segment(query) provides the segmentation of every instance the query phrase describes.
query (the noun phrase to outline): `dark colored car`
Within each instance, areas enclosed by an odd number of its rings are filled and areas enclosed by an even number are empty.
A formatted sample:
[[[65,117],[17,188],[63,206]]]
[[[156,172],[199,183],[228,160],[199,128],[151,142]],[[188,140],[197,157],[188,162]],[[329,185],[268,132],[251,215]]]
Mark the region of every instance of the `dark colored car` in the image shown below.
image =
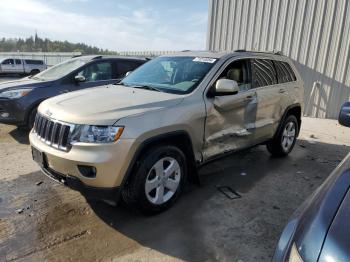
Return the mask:
[[[33,125],[35,118],[37,107],[43,100],[60,94],[101,85],[116,83],[125,76],[127,72],[132,71],[148,60],[148,59],[127,57],[97,56],[81,56],[69,60],[54,66],[34,76],[8,82],[0,83],[0,123],[10,124],[31,129]]]
[[[273,261],[288,261],[292,262],[321,261],[329,262],[344,261],[350,261],[350,228],[349,224],[350,216],[350,152],[327,179],[312,195],[312,196],[301,205],[294,214],[284,229],[275,251]],[[339,117],[339,123],[350,128],[350,102],[346,102],[342,108]]]

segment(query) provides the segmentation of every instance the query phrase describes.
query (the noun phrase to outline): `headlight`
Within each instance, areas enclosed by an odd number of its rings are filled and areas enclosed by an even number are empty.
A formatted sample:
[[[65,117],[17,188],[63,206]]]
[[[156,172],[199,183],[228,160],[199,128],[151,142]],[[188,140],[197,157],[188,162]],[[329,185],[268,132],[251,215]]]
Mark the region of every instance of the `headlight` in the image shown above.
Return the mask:
[[[76,142],[95,143],[108,143],[117,141],[121,135],[124,129],[124,127],[116,126],[101,126],[81,125],[77,125],[74,130],[71,137],[71,144],[78,143]]]
[[[289,259],[288,261],[291,262],[303,262],[303,260],[300,255],[298,251],[295,242],[292,247],[290,252]]]
[[[0,98],[2,98],[15,99],[20,98],[26,95],[33,90],[31,89],[17,89],[13,90],[5,91],[1,93],[0,94]]]

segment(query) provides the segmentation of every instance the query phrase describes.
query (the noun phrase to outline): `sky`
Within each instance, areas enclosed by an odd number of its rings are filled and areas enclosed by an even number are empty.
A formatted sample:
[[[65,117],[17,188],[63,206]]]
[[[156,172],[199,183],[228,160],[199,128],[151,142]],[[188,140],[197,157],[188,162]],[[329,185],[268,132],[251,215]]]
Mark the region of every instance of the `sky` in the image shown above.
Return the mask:
[[[39,37],[54,40],[65,40],[76,43],[81,42],[101,48],[117,51],[170,50],[201,50],[205,48],[208,12],[208,0],[0,0],[0,37],[13,38],[26,38],[33,35],[37,32]]]

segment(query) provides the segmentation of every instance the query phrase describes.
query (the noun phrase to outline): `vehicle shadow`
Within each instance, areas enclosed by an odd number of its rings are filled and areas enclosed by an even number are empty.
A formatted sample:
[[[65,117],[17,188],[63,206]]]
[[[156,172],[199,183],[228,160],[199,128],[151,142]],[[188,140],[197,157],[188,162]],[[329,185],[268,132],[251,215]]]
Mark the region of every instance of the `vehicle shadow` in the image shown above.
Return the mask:
[[[284,225],[294,210],[318,187],[345,155],[350,147],[320,143],[314,144],[299,140],[293,153],[286,158],[272,158],[263,147],[253,148],[208,164],[200,170],[201,186],[189,186],[174,207],[163,213],[155,216],[145,216],[131,211],[123,204],[116,208],[102,202],[93,202],[89,203],[94,212],[107,224],[114,229],[144,246],[151,248],[167,255],[189,261],[208,261],[232,258],[244,258],[244,261],[266,261],[270,260],[274,250],[275,244]],[[231,200],[217,190],[217,186],[229,186],[243,197]],[[320,152],[327,152],[327,159],[322,156]]]
[[[340,110],[341,105],[345,102],[349,100],[350,94],[350,89],[348,84],[343,81],[338,81],[334,75],[327,75],[327,72],[322,73],[303,64],[295,60],[293,60],[299,71],[304,76],[305,88],[305,102],[304,115],[308,116],[326,118],[331,118],[336,119]],[[349,68],[349,62],[344,66]],[[343,72],[347,72],[345,68]]]
[[[12,136],[11,137],[15,139],[18,143],[23,144],[29,145],[29,131],[23,129],[17,128],[16,128],[12,130],[8,133]]]
[[[16,80],[20,78],[25,77],[19,74],[1,74],[0,77],[0,81],[5,81]]]

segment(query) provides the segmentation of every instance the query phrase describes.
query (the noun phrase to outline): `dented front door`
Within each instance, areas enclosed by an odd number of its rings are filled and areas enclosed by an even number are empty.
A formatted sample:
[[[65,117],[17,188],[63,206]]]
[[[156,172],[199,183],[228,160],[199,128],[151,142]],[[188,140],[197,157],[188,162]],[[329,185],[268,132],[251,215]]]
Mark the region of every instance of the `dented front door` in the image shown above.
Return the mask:
[[[257,93],[253,90],[249,90],[234,95],[224,96],[218,96],[212,99],[208,99],[207,104],[207,117],[205,130],[204,159],[207,160],[207,159],[226,152],[243,148],[253,144],[254,130],[257,105]]]
[[[227,63],[226,67],[219,74],[213,83],[211,89],[215,84],[216,79],[225,78],[234,80],[238,83],[240,90],[237,94],[211,97],[205,97],[207,116],[205,126],[205,131],[203,157],[205,161],[211,158],[230,151],[233,151],[254,145],[255,141],[255,132],[257,109],[258,99],[256,89],[253,88],[252,82],[251,59],[238,59]],[[236,73],[242,66],[243,72],[241,75]]]

